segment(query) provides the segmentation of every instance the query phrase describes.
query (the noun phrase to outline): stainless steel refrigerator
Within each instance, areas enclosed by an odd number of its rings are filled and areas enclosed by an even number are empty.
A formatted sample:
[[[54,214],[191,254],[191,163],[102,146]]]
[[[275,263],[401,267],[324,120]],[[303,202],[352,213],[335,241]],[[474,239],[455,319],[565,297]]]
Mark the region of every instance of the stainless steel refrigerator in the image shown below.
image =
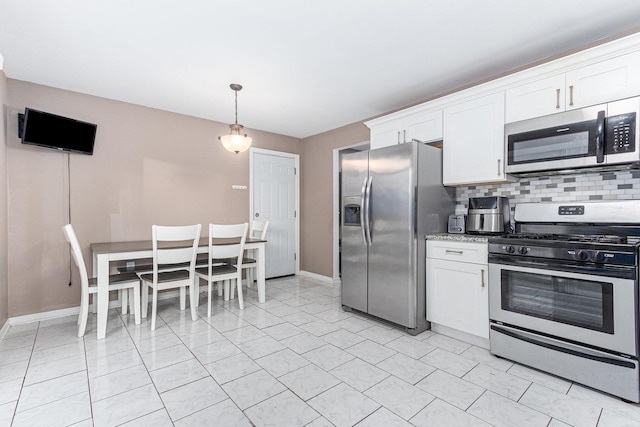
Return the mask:
[[[405,327],[410,334],[417,334],[429,328],[426,317],[425,260],[425,234],[445,232],[449,214],[454,212],[454,192],[442,186],[442,154],[441,149],[414,142],[346,155],[342,158],[341,207],[341,226],[342,304],[345,309],[354,309]]]

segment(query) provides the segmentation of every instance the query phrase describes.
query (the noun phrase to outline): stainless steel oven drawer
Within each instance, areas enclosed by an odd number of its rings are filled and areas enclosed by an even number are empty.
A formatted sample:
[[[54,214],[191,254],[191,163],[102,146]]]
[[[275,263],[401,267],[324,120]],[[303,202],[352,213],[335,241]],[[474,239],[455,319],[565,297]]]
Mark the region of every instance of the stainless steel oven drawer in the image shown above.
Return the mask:
[[[492,323],[490,331],[490,350],[492,354],[509,359],[522,364],[551,373],[606,392],[634,402],[640,402],[640,374],[637,360],[629,359],[531,333],[506,326]]]

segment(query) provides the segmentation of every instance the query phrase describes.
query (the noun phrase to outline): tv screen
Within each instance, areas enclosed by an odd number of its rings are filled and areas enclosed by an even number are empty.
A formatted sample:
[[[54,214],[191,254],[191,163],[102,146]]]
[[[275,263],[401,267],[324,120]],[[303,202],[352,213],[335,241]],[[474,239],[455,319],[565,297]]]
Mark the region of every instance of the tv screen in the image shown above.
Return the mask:
[[[22,143],[58,150],[91,155],[93,151],[97,127],[97,125],[28,108],[25,108],[22,131]]]

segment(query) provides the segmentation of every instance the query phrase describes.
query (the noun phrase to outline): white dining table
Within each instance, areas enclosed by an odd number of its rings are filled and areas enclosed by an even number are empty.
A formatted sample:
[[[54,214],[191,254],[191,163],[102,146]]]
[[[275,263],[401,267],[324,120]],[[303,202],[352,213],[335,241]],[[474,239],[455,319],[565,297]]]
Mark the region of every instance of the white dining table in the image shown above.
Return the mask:
[[[109,285],[110,263],[116,261],[134,261],[138,259],[151,258],[153,254],[151,239],[143,241],[106,242],[98,243],[91,243],[90,247],[93,255],[93,274],[97,279],[97,339],[105,339],[109,302]],[[254,238],[246,238],[245,249],[250,250],[255,249],[257,267],[256,282],[257,280],[258,299],[260,303],[265,303],[265,248],[266,240]],[[208,237],[202,237],[199,242],[198,253],[208,253]],[[214,239],[214,244],[229,244],[234,239]]]

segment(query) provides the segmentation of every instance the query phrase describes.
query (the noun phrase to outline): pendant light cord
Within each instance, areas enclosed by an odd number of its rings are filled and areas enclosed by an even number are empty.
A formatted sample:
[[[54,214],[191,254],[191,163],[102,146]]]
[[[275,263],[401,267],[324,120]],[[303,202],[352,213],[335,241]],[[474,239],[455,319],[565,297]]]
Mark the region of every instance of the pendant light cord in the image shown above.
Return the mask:
[[[238,118],[237,120],[238,115],[237,110],[237,104],[238,90],[234,90],[235,94],[235,123],[237,126],[238,122]]]

